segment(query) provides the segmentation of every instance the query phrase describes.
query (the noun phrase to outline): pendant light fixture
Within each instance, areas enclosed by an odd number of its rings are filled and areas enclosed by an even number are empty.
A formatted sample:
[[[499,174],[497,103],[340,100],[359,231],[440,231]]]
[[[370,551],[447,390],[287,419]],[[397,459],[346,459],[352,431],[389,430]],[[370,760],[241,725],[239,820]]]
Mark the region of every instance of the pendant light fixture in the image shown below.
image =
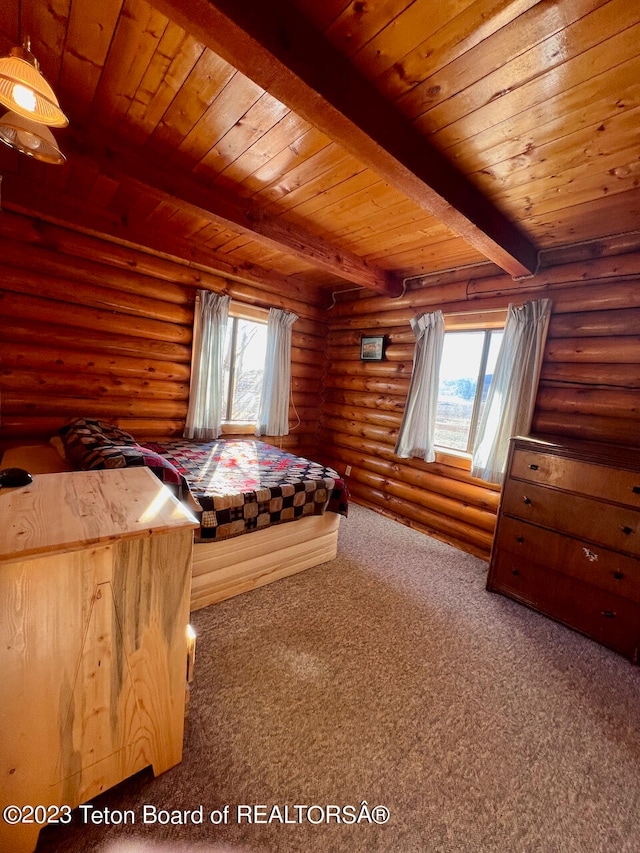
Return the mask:
[[[63,127],[68,124],[68,119],[62,111],[52,88],[41,74],[38,61],[30,51],[30,41],[27,36],[22,46],[12,48],[8,56],[0,58],[0,103],[8,109],[24,117],[48,126]],[[18,2],[18,39],[21,43],[21,0]]]
[[[0,120],[0,140],[10,147],[22,153],[44,162],[52,164],[63,164],[66,159],[60,150],[52,133],[45,125],[27,118],[12,111],[5,114]]]

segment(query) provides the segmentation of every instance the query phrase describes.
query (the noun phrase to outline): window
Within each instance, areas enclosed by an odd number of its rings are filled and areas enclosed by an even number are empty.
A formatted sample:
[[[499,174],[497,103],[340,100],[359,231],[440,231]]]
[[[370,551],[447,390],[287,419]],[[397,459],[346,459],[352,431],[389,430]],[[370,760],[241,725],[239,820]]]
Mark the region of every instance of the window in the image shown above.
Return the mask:
[[[502,329],[490,328],[476,328],[445,331],[436,414],[435,443],[438,447],[465,453],[471,453],[503,335]]]
[[[263,380],[267,341],[267,312],[247,306],[239,306],[231,303],[226,332],[223,383],[223,402],[222,415],[223,425],[233,425],[233,432],[239,425],[254,425],[257,419]]]

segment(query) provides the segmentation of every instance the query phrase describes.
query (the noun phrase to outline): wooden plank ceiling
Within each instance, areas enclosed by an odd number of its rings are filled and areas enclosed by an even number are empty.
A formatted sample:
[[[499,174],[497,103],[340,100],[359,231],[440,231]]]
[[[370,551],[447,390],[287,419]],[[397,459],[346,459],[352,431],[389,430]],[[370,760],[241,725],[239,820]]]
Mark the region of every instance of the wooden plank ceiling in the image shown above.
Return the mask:
[[[54,132],[68,159],[64,167],[44,165],[1,146],[2,206],[196,263],[248,282],[262,279],[331,290],[358,286],[393,295],[401,291],[403,278],[489,261],[516,277],[535,271],[541,250],[640,230],[640,6],[636,0],[438,0],[269,0],[27,0],[22,0],[22,29],[70,120],[70,128]],[[18,43],[18,0],[8,0],[0,5],[0,54]]]

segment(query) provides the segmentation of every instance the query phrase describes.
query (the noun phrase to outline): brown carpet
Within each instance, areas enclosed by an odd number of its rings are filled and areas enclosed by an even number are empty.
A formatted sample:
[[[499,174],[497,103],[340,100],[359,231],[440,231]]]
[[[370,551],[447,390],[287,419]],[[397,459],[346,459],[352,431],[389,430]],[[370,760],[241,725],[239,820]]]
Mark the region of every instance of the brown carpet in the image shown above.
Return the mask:
[[[83,826],[77,815],[70,828],[48,828],[41,833],[38,851],[137,853],[144,851],[272,851],[276,853],[350,851],[481,851],[582,853],[640,851],[640,671],[626,660],[571,631],[500,596],[485,592],[485,563],[355,505],[342,523],[338,560],[192,615],[198,634],[196,673],[183,763],[155,780],[145,771],[93,802],[102,809],[133,809],[135,826]],[[204,825],[142,824],[144,804],[167,810],[203,808]],[[261,807],[254,816],[271,823],[238,823],[238,806]],[[228,824],[212,825],[208,815],[229,805]]]

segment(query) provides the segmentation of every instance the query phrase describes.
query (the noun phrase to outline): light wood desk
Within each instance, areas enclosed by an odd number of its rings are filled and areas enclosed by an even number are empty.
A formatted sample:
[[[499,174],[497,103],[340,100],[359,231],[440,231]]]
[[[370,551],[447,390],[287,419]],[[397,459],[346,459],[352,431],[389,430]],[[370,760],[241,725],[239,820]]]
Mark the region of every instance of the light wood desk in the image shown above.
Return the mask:
[[[30,486],[0,491],[0,806],[77,806],[150,764],[156,775],[179,763],[182,756],[188,621],[193,533],[197,523],[146,468],[133,468],[104,471],[40,474]],[[41,822],[10,826],[0,817],[0,849],[21,853],[35,848]]]

